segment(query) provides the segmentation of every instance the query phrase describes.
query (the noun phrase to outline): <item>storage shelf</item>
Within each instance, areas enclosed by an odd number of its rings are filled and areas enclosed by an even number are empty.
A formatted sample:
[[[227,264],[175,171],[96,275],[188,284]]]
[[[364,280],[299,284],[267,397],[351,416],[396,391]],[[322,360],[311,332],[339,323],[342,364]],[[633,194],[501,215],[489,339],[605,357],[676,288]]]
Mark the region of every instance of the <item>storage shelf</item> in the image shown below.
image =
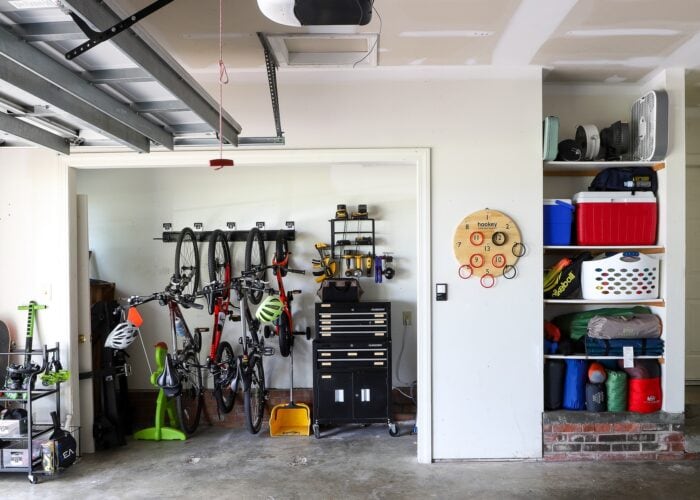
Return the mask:
[[[593,304],[612,305],[616,304],[633,305],[644,305],[664,307],[666,302],[662,299],[652,299],[642,300],[638,299],[602,300],[580,299],[544,299],[545,304],[565,305],[576,304]]]
[[[544,355],[544,359],[572,359],[595,360],[619,360],[625,358],[622,356],[604,356],[586,355],[580,354],[582,355]],[[653,356],[642,355],[638,356],[633,356],[634,359],[655,359],[662,360],[665,358],[662,356]]]
[[[543,163],[543,172],[545,176],[594,176],[604,168],[616,167],[645,166],[651,167],[656,171],[665,168],[665,162],[643,161],[578,161],[574,162],[558,161],[549,161]]]
[[[598,251],[602,252],[609,251],[616,251],[620,252],[635,251],[646,254],[661,254],[665,253],[665,247],[663,246],[652,245],[634,246],[572,246],[545,245],[544,248],[545,253],[563,253],[570,252],[593,251]]]
[[[57,388],[44,390],[42,389],[35,389],[31,391],[33,400],[35,400],[57,393]],[[0,401],[4,401],[27,402],[27,397],[18,398],[0,397]],[[26,393],[26,390],[19,390],[15,391],[11,390],[4,390],[5,394],[12,392],[17,392]]]

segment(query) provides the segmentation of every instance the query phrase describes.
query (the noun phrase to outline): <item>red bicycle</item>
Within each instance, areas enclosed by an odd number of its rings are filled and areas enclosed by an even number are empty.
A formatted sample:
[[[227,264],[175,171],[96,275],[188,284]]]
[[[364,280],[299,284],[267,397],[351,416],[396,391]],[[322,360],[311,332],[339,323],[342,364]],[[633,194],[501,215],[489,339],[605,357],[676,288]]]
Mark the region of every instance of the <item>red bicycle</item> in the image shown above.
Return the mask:
[[[205,366],[212,375],[214,387],[213,394],[220,412],[229,413],[234,407],[236,393],[231,387],[230,383],[236,372],[236,357],[230,343],[221,340],[225,323],[227,318],[232,322],[241,318],[234,315],[230,294],[232,278],[232,267],[229,247],[226,235],[222,230],[214,230],[210,236],[208,250],[208,267],[210,283],[202,290],[208,295],[207,300],[209,312],[214,318],[214,322],[210,350]]]
[[[284,230],[279,230],[276,235],[275,252],[272,263],[272,267],[276,275],[280,300],[284,306],[283,311],[279,318],[275,323],[275,333],[278,337],[279,341],[280,352],[283,357],[289,357],[294,340],[294,335],[306,335],[307,340],[311,338],[311,331],[310,326],[306,328],[305,332],[294,332],[293,317],[291,307],[291,303],[293,300],[293,295],[301,293],[301,290],[295,290],[285,291],[283,278],[289,273],[305,274],[304,270],[289,269],[289,259],[291,254]],[[266,338],[271,334],[270,330],[266,327],[264,331]]]

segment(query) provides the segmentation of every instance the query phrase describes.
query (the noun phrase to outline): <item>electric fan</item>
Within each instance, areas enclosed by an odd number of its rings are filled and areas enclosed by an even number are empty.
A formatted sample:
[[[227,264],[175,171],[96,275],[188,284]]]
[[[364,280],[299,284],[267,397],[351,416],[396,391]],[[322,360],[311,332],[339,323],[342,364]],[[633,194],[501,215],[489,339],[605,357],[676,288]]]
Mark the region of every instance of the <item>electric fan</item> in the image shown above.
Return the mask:
[[[605,160],[620,160],[629,152],[630,146],[630,128],[628,123],[617,121],[610,126],[602,130],[600,135],[601,143],[601,149]]]
[[[631,114],[631,124],[632,156],[634,160],[655,161],[663,159],[666,155],[668,144],[668,94],[664,91],[650,91],[635,102],[632,107]]]
[[[580,148],[583,154],[583,160],[595,160],[599,154],[600,148],[600,137],[598,129],[595,125],[580,125],[576,127],[575,141]]]

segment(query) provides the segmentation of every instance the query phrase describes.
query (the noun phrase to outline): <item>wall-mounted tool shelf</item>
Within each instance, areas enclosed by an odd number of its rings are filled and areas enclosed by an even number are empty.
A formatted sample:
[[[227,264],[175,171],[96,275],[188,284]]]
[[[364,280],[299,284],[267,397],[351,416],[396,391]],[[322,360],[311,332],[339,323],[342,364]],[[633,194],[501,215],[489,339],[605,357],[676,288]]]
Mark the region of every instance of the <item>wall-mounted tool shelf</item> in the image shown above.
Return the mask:
[[[247,230],[232,230],[234,231],[223,230],[228,242],[246,242],[249,231]],[[164,231],[161,238],[153,238],[156,240],[161,240],[166,243],[176,243],[180,233],[179,231]],[[278,230],[261,230],[264,241],[275,241]],[[198,242],[206,242],[213,231],[194,231],[194,233]],[[295,241],[295,229],[285,229],[284,231],[287,241]]]

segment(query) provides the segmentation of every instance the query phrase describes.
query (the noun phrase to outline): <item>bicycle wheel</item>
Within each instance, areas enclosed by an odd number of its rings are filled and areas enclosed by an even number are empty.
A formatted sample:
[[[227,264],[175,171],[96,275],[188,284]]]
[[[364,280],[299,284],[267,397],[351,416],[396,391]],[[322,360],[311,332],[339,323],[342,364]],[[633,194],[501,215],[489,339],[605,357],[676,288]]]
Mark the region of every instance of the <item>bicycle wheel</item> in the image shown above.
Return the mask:
[[[276,235],[275,250],[275,262],[280,263],[284,262],[287,259],[289,251],[288,250],[288,244],[286,236],[283,230],[279,230]],[[280,267],[280,275],[284,277],[287,275],[287,271],[286,267]]]
[[[286,312],[283,312],[279,318],[279,342],[280,354],[284,357],[288,357],[294,340],[293,333],[291,330],[290,319]]]
[[[265,406],[265,386],[264,373],[261,359],[257,358],[252,368],[251,381],[248,390],[244,392],[244,410],[246,426],[250,433],[257,434],[262,426],[263,417]]]
[[[208,269],[210,282],[218,281],[226,287],[230,284],[230,280],[232,273],[230,252],[226,235],[222,230],[216,230],[211,233],[209,240],[208,253]],[[225,288],[223,292],[225,299],[229,294],[229,289]]]
[[[245,251],[245,273],[253,273],[254,278],[260,280],[265,280],[266,270],[264,267],[266,264],[265,247],[262,233],[257,227],[253,227],[249,232],[246,242]],[[256,290],[248,289],[247,292],[249,301],[253,304],[259,304],[263,295],[263,290]]]
[[[177,368],[182,386],[182,391],[181,395],[177,397],[177,411],[182,431],[189,435],[193,433],[198,426],[202,410],[203,400],[201,391],[202,385],[202,376],[197,358],[194,352],[190,351],[186,351],[182,356]]]
[[[230,382],[235,375],[234,370],[236,370],[236,360],[231,345],[227,342],[223,341],[219,345],[217,349],[215,360],[217,371],[214,377],[214,395],[218,406],[224,413],[228,413],[233,409],[235,401],[236,393],[230,386]]]
[[[185,228],[181,230],[178,238],[175,253],[175,280],[186,280],[187,284],[182,290],[184,294],[191,295],[195,293],[199,288],[199,272],[200,260],[196,237],[192,228]]]

